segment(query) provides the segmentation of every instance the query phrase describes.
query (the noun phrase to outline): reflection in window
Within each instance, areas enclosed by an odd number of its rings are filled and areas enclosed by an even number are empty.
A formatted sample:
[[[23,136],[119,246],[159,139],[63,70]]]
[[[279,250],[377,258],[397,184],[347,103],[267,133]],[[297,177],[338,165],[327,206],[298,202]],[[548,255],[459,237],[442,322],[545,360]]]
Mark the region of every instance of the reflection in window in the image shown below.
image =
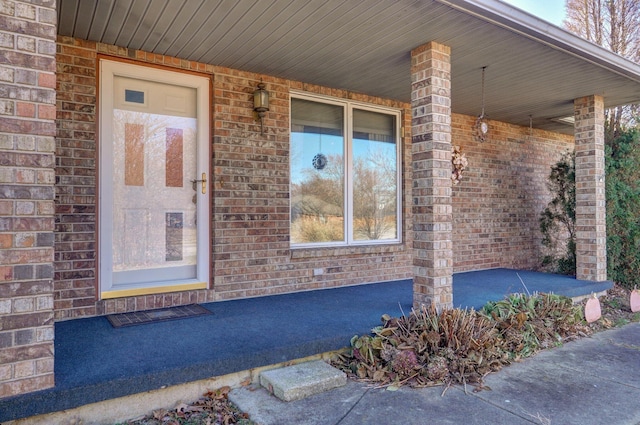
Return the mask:
[[[310,244],[342,244],[399,241],[398,187],[399,183],[397,132],[399,113],[393,112],[387,113],[355,107],[348,102],[323,103],[313,100],[292,97],[291,104],[291,241],[293,245]]]
[[[396,132],[394,116],[368,111],[353,109],[353,137],[352,141],[353,175],[353,236],[355,240],[397,239],[396,223],[397,219],[397,162],[395,136]]]
[[[291,218],[292,222],[291,237],[293,243],[333,242],[344,241],[344,111],[342,106],[325,104],[299,99],[292,99],[291,126]]]

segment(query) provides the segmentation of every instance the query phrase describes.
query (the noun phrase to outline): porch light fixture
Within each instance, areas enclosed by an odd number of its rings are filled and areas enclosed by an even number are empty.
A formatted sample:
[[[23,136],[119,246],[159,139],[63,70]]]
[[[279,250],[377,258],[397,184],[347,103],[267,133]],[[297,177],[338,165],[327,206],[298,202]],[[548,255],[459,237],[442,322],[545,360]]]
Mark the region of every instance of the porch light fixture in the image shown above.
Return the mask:
[[[566,125],[575,126],[575,118],[572,114],[572,116],[568,116],[552,118],[551,120],[555,122],[561,123]]]
[[[482,93],[482,101],[481,114],[477,118],[474,127],[477,139],[481,142],[485,142],[487,138],[489,127],[485,114],[485,71],[488,66],[482,66],[482,87],[481,85]]]
[[[257,114],[260,120],[261,126],[261,134],[265,135],[264,134],[263,123],[263,119],[267,111],[269,111],[269,95],[268,91],[266,91],[264,83],[260,82],[257,89],[253,92],[254,106],[254,110]]]

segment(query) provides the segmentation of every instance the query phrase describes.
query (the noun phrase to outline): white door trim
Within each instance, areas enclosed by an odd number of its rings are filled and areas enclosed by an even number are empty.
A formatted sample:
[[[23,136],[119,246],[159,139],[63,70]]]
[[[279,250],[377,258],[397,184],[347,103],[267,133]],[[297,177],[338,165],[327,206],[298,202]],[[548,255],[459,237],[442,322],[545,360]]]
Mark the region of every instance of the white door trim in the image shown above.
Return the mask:
[[[112,139],[114,96],[114,77],[121,76],[196,89],[197,146],[198,152],[196,156],[198,174],[197,179],[204,172],[210,182],[210,78],[202,76],[105,59],[101,59],[99,65],[100,78],[99,125],[99,188],[98,201],[99,285],[99,294],[101,299],[147,294],[209,288],[210,268],[210,185],[207,181],[207,191],[203,195],[200,190],[196,191],[198,198],[196,209],[197,221],[197,256],[196,275],[195,279],[160,280],[152,283],[114,284],[112,279],[113,263],[113,191],[112,180],[114,157],[113,159]]]

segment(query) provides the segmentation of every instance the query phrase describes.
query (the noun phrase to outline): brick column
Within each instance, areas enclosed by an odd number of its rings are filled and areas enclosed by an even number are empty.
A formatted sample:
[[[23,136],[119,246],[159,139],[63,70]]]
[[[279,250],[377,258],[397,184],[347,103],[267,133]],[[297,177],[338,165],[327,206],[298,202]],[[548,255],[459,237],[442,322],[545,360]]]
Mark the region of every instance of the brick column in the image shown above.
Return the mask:
[[[0,178],[0,398],[26,393],[51,387],[54,383],[53,366],[54,361],[53,286],[54,173],[55,127],[55,93],[56,13],[54,0],[37,2],[16,0],[0,3],[0,88]]]
[[[413,172],[412,205],[414,229],[413,256],[414,273],[413,296],[414,308],[434,304],[438,309],[452,306],[452,275],[453,271],[452,244],[451,162],[450,47],[431,42],[412,50],[411,70],[412,80],[412,156]]]
[[[576,181],[576,243],[577,265],[577,279],[596,281],[605,281],[607,277],[606,244],[606,216],[605,193],[604,126],[604,105],[603,98],[599,96],[589,96],[574,100],[575,124]]]

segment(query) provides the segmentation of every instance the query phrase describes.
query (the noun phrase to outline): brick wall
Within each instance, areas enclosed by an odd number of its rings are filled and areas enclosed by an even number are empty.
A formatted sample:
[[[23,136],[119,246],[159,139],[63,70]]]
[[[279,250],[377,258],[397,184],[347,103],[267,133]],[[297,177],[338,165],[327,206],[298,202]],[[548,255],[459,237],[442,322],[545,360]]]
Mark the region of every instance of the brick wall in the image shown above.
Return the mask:
[[[482,143],[475,141],[471,131],[476,117],[454,115],[452,137],[454,145],[460,146],[470,162],[461,182],[453,188],[453,236],[454,272],[503,267],[522,269],[535,269],[539,267],[542,256],[538,217],[551,198],[545,185],[552,165],[556,163],[564,152],[574,150],[573,137],[534,129],[532,138],[528,127],[520,127],[490,120],[490,133],[486,142]]]
[[[0,2],[0,398],[48,388],[54,385],[53,366],[53,221],[55,105],[55,5],[53,1],[32,2],[7,0]]]
[[[323,288],[410,277],[411,222],[408,200],[403,200],[403,244],[388,246],[289,250],[289,90],[294,89],[404,109],[403,120],[411,120],[405,104],[336,90],[203,64],[66,37],[58,37],[58,119],[56,176],[58,181],[56,196],[55,310],[57,320],[183,304]],[[96,301],[96,181],[95,176],[96,148],[96,60],[98,53],[142,62],[214,75],[212,174],[212,229],[213,239],[212,290],[190,291]],[[260,126],[252,111],[252,93],[261,80],[270,92],[270,109],[264,120],[265,135],[260,135]],[[405,137],[403,186],[411,187],[410,149]],[[313,276],[313,269],[323,269],[323,275]]]
[[[214,175],[215,179],[214,200],[214,259],[216,299],[222,299],[280,293],[386,280],[400,279],[410,277],[408,245],[309,249],[290,250],[289,242],[289,90],[294,89],[393,107],[403,107],[401,104],[354,94],[344,91],[242,73],[219,70],[215,76],[215,98]],[[251,94],[262,78],[271,94],[270,109],[265,124],[265,135],[261,137],[259,125],[252,116]],[[403,239],[410,239],[409,220],[404,223]],[[410,188],[410,175],[406,173],[403,185]],[[323,269],[323,275],[313,276],[313,269]],[[404,168],[408,168],[406,154]],[[405,137],[405,154],[408,141]],[[402,205],[407,208],[406,199]]]
[[[78,315],[95,315],[96,197],[96,156],[95,133],[96,92],[95,43],[75,40],[67,44],[59,43],[57,49],[57,123],[56,146],[56,217],[55,240],[55,302],[56,318],[67,317],[67,312],[74,311]]]
[[[56,176],[58,180],[56,210],[55,313],[57,320],[183,304],[281,293],[412,277],[411,164],[410,126],[411,116],[408,104],[251,73],[203,64],[64,37],[58,37],[58,126]],[[96,301],[96,189],[95,62],[98,54],[102,54],[214,75],[212,171],[212,289]],[[289,93],[292,89],[400,108],[403,112],[405,135],[403,142],[403,243],[399,245],[291,250],[289,246],[289,109]],[[474,118],[452,115],[453,143],[462,145],[470,160],[470,168],[453,193],[454,266],[456,271],[501,266],[531,268],[540,237],[535,235],[538,215],[548,198],[544,184],[549,168],[573,139],[551,133],[536,132],[536,142],[522,141],[529,129],[492,122],[492,139],[481,145],[472,141],[470,129]],[[263,136],[252,112],[252,93],[262,80],[271,94],[270,109],[265,118]],[[323,269],[323,275],[314,276],[313,269]]]

